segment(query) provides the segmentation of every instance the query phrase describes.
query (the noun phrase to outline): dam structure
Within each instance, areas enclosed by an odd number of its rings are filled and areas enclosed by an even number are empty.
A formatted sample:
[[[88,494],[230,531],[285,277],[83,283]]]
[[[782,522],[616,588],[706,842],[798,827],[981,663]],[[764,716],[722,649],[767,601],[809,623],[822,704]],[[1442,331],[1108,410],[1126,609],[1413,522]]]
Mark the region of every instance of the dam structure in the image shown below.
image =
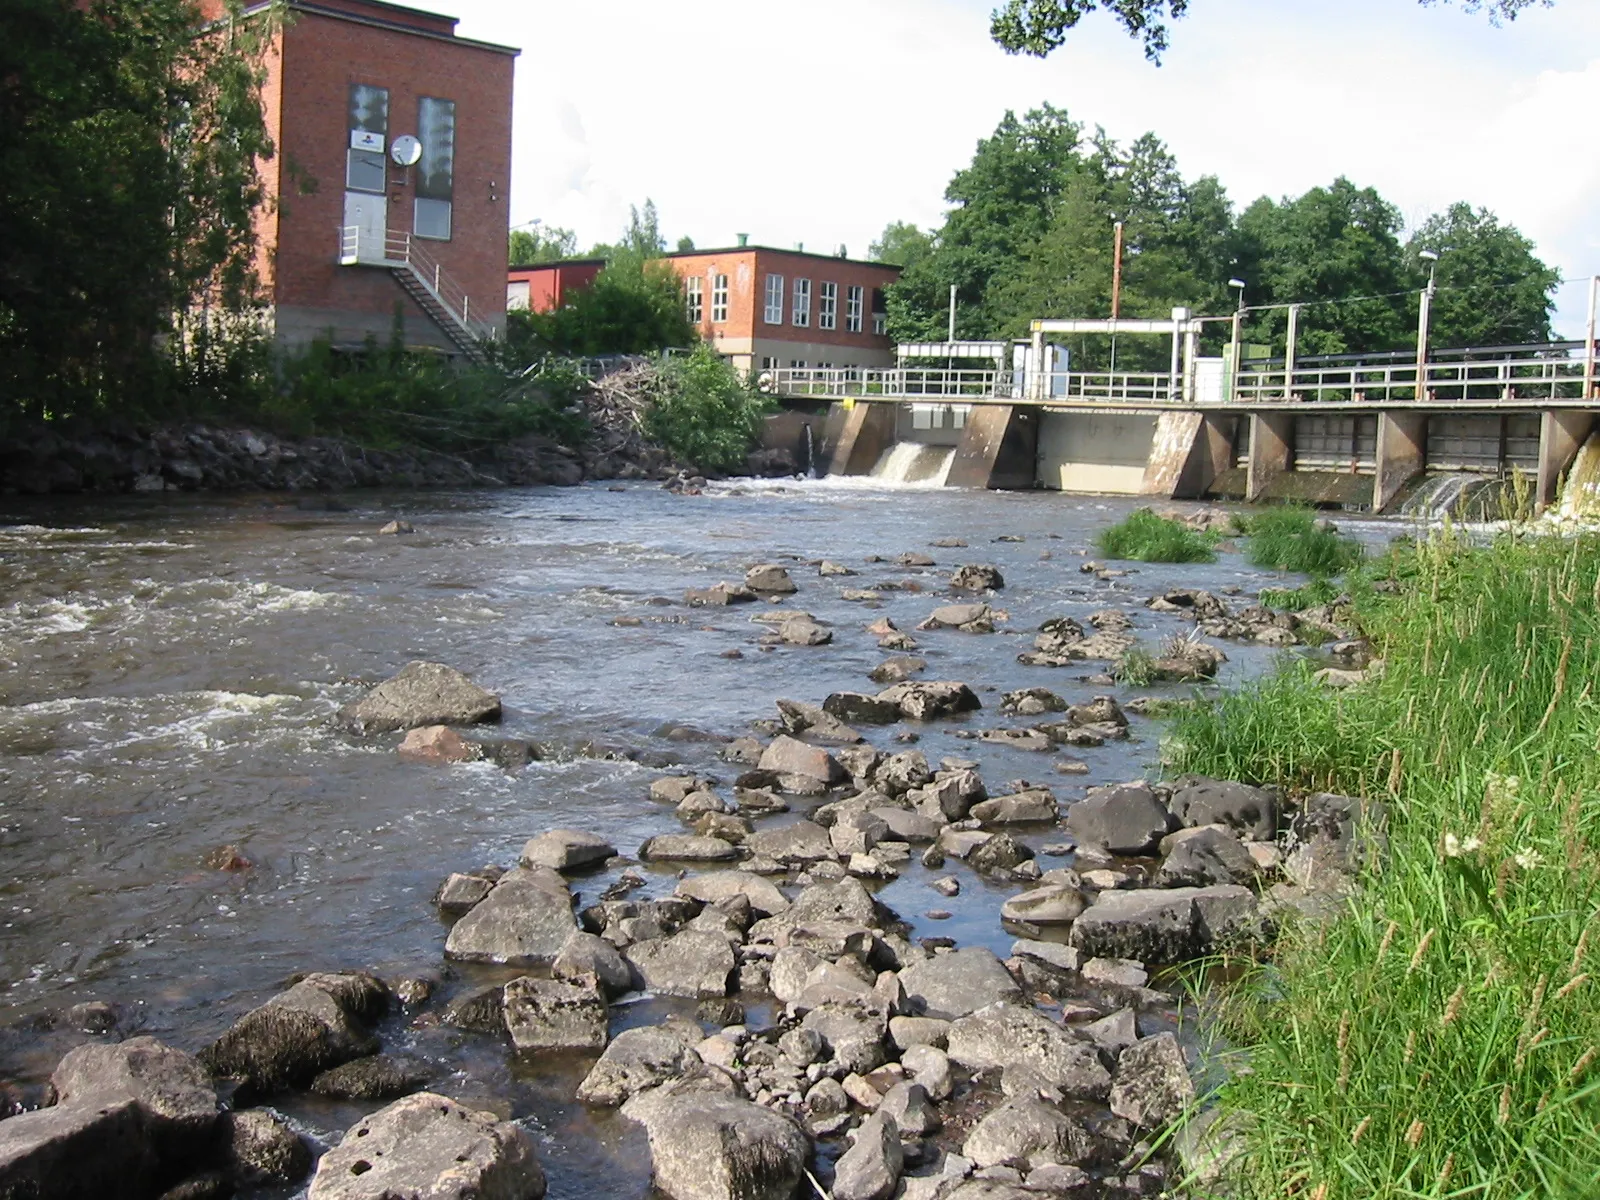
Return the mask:
[[[1169,319],[1044,319],[1033,321],[1029,341],[924,343],[899,347],[893,368],[770,369],[759,376],[759,386],[785,404],[769,435],[769,445],[812,435],[819,473],[872,476],[925,486],[1052,490],[1176,499],[1295,500],[1393,512],[1422,490],[1457,495],[1465,484],[1429,485],[1441,475],[1470,482],[1524,475],[1538,507],[1547,507],[1592,432],[1600,439],[1593,285],[1587,336],[1579,341],[1386,353],[1296,358],[1292,333],[1284,355],[1251,357],[1236,333],[1223,357],[1204,358],[1197,352],[1204,324],[1239,318],[1198,317],[1176,308]],[[1167,371],[1074,371],[1054,338],[1078,333],[1161,339],[1171,353]]]

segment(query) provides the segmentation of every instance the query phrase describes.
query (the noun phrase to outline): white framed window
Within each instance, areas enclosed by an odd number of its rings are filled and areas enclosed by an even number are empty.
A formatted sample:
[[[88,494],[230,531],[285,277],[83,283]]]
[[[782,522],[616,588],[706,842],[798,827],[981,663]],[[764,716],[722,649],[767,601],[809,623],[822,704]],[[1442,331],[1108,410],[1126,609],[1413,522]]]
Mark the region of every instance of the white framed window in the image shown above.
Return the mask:
[[[818,329],[833,330],[837,328],[837,311],[838,289],[836,283],[824,281],[819,286]]]
[[[793,281],[792,296],[792,324],[796,327],[807,327],[810,323],[811,301],[811,280],[798,278]]]
[[[863,329],[864,290],[862,286],[852,285],[847,288],[846,297],[846,332],[860,334]]]
[[[887,332],[887,313],[875,312],[873,315],[873,333],[877,336],[884,336]]]
[[[768,356],[762,356],[761,361],[761,370],[764,371],[774,370],[779,368],[779,361],[776,357]]]
[[[723,323],[727,321],[728,317],[729,280],[727,274],[715,274],[712,279],[712,288],[711,319],[713,323]]]
[[[807,369],[807,360],[790,360],[789,365],[790,369],[803,370]]]
[[[764,293],[764,323],[771,325],[782,325],[784,321],[784,276],[776,274],[765,275]]]
[[[698,325],[702,323],[704,314],[703,301],[703,281],[699,276],[686,278],[685,285],[685,296],[688,321],[693,325]]]

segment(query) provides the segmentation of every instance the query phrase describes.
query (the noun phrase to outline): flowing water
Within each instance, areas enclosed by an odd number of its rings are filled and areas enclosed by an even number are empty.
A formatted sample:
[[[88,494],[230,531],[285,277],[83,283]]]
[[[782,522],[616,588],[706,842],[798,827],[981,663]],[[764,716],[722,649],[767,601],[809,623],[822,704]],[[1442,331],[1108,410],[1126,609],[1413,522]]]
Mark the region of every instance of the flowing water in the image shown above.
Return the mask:
[[[885,450],[871,472],[871,476],[882,484],[895,485],[913,485],[931,488],[944,488],[955,456],[955,448],[914,442],[898,442]]]
[[[305,511],[274,501],[223,498],[36,505],[0,501],[0,840],[8,867],[0,898],[0,1076],[22,1101],[37,1101],[55,1060],[82,1036],[51,1016],[90,998],[116,1003],[123,1025],[196,1051],[298,971],[355,968],[440,978],[439,997],[508,973],[446,966],[431,892],[449,871],[514,860],[523,840],[553,826],[592,828],[629,852],[677,819],[645,798],[648,781],[671,765],[732,779],[713,738],[742,734],[781,697],[817,701],[832,690],[862,689],[881,652],[863,626],[886,615],[908,630],[946,595],[948,569],[962,562],[996,562],[1009,584],[993,602],[1011,618],[996,635],[917,634],[932,677],[970,681],[984,697],[985,712],[921,730],[926,756],[978,759],[992,792],[1019,778],[1050,785],[1067,801],[1089,785],[1137,776],[1154,764],[1161,727],[1136,718],[1133,741],[1083,751],[1088,776],[1056,774],[1054,758],[957,738],[956,731],[1025,723],[998,715],[998,690],[1044,684],[1076,703],[1112,689],[1081,670],[1026,669],[1014,661],[1042,619],[1122,605],[1149,642],[1189,627],[1141,608],[1142,598],[1175,585],[1245,589],[1286,582],[1229,553],[1213,566],[1144,566],[1105,582],[1078,570],[1094,533],[1137,503],[1029,493],[899,491],[862,480],[716,486],[700,497],[641,487],[347,498],[348,511]],[[587,1060],[521,1062],[499,1040],[439,1026],[437,999],[418,1018],[391,1018],[384,1041],[433,1063],[435,1088],[523,1118],[537,1132],[555,1197],[643,1197],[649,1161],[640,1131],[613,1115],[590,1115],[570,1100]],[[547,758],[512,774],[486,764],[434,769],[397,760],[394,736],[357,740],[333,727],[335,709],[414,658],[445,660],[504,696],[507,731],[540,742]],[[829,580],[793,561],[800,593],[786,602],[835,626],[833,646],[765,648],[750,608],[685,609],[682,590],[739,578],[752,562],[787,558],[843,562],[861,577]],[[881,895],[916,928],[1007,952],[997,906],[1017,887],[984,883],[953,862],[965,892],[952,902],[929,888],[934,875],[913,862]],[[302,1097],[279,1104],[313,1139],[332,1140],[364,1110]],[[1262,670],[1272,652],[1229,644],[1224,681]],[[843,601],[840,589],[889,579],[903,584],[878,607]],[[207,868],[209,852],[235,845],[252,865],[236,872]],[[617,1026],[660,1018],[659,1001],[615,1008]],[[933,554],[937,569],[865,561],[909,551]],[[393,515],[415,522],[414,536],[377,536]],[[615,872],[574,881],[589,904]],[[670,893],[675,874],[658,870],[644,895]],[[891,749],[892,728],[870,736]],[[969,547],[929,549],[952,537]]]

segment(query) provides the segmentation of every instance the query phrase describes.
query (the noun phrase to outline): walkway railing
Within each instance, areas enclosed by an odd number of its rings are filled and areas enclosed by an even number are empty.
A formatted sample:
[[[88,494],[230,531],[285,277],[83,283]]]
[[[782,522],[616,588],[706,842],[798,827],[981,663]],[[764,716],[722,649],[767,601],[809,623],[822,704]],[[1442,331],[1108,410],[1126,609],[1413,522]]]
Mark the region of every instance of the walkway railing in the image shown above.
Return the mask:
[[[340,262],[345,265],[368,265],[406,271],[464,331],[477,338],[492,336],[492,326],[475,318],[469,294],[444,269],[423,240],[407,232],[386,229],[381,237],[359,226],[344,226],[341,231]]]
[[[1027,399],[1048,404],[1052,401],[1165,402],[1172,400],[1170,378],[1166,374],[1065,372],[1027,378],[1020,372],[987,369],[887,368],[773,368],[758,373],[760,389],[776,395],[839,398],[943,398],[964,400],[1021,401]],[[1028,397],[1023,389],[1031,384],[1039,393]]]
[[[1513,403],[1530,400],[1578,400],[1584,398],[1586,364],[1583,358],[1552,354],[1529,354],[1524,350],[1520,355],[1497,360],[1428,362],[1423,372],[1423,395],[1418,395],[1418,372],[1415,362],[1356,364],[1288,371],[1284,368],[1242,371],[1235,385],[1235,400],[1245,403],[1293,401],[1308,402],[1376,402]]]

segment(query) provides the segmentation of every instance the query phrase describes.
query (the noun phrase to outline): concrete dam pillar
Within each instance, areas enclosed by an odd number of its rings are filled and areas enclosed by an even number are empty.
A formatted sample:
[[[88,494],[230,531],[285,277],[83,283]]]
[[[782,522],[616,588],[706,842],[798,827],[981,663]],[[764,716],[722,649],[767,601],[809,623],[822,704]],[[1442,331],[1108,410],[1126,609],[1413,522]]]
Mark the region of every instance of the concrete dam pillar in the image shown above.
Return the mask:
[[[1372,506],[1373,513],[1383,513],[1408,482],[1426,469],[1427,417],[1424,413],[1408,411],[1386,411],[1379,414]]]
[[[1035,483],[1038,428],[1038,414],[1025,406],[979,404],[972,407],[947,478],[947,486],[975,488],[1015,489],[1032,487]]]
[[[826,474],[835,475],[869,475],[884,451],[894,444],[898,406],[894,403],[840,402],[831,407],[827,424],[827,440],[831,448]]]
[[[1571,466],[1594,425],[1594,413],[1570,410],[1547,410],[1541,414],[1538,466],[1535,497],[1536,509],[1541,512],[1554,502],[1562,474]]]
[[[1262,496],[1274,478],[1291,469],[1293,461],[1293,414],[1270,412],[1250,414],[1250,446],[1246,490],[1246,502],[1254,502]]]

